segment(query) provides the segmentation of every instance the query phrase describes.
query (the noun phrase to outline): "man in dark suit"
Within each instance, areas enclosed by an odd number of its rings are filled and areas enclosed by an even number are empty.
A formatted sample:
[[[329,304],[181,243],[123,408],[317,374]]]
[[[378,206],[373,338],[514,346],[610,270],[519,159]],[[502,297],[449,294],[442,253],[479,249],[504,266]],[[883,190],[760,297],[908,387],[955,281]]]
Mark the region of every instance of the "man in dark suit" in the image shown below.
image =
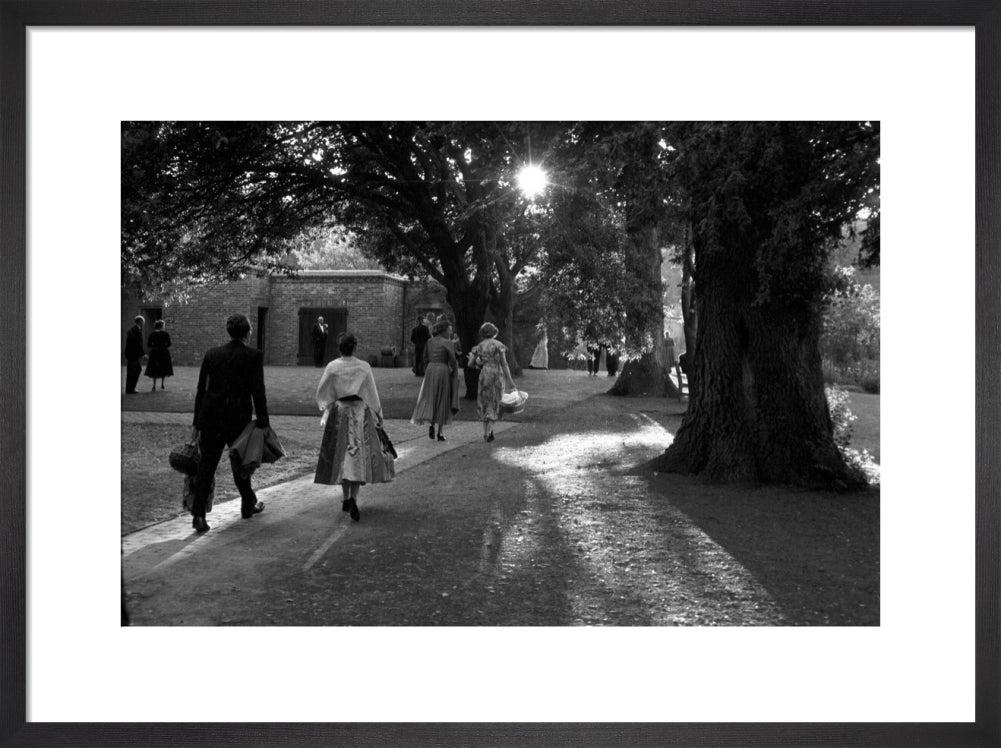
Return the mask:
[[[263,352],[246,345],[252,328],[246,315],[236,314],[227,318],[226,327],[231,339],[228,344],[211,349],[205,354],[200,370],[195,405],[192,439],[198,441],[201,453],[195,484],[192,512],[194,529],[199,532],[210,530],[205,518],[206,501],[223,449],[234,442],[256,413],[257,426],[267,428],[269,424],[263,374]],[[230,459],[234,482],[241,496],[241,515],[247,520],[264,510],[264,502],[258,502],[248,477],[241,477],[239,460]]]
[[[431,332],[425,322],[424,318],[418,315],[417,319],[418,325],[412,330],[411,341],[414,345],[414,362],[413,371],[416,376],[423,377],[424,373],[424,367],[423,356],[426,345],[431,336]]]
[[[320,367],[324,366],[324,359],[328,334],[328,326],[325,324],[323,316],[319,316],[314,324],[311,332],[315,367]]]
[[[141,316],[135,316],[134,324],[127,332],[124,353],[127,363],[125,394],[136,394],[136,387],[142,371],[141,360],[145,354],[143,343],[143,330],[145,319]]]
[[[597,375],[600,358],[600,348],[597,342],[586,345],[587,357],[586,362],[589,376],[593,375]]]

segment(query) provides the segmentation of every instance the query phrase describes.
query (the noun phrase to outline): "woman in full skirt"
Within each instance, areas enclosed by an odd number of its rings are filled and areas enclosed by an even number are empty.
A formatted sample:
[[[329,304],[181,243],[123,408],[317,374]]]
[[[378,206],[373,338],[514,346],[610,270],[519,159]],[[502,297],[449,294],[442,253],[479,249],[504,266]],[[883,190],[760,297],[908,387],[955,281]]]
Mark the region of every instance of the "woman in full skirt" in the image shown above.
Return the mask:
[[[425,373],[411,420],[414,425],[429,424],[428,438],[444,441],[443,426],[450,424],[459,409],[458,384],[458,369],[451,332],[452,328],[447,320],[439,319],[432,328],[433,336],[424,348]],[[434,430],[437,425],[437,436]]]
[[[147,342],[148,346],[148,360],[145,375],[152,378],[152,391],[156,390],[156,378],[161,379],[161,389],[165,389],[165,378],[173,375],[172,360],[170,352],[171,340],[169,335],[164,328],[165,324],[163,320],[157,320],[154,324],[154,330],[150,335]]]
[[[357,501],[361,486],[370,483],[390,482],[395,474],[392,456],[385,451],[379,433],[383,423],[382,409],[370,365],[353,356],[357,343],[354,334],[346,333],[339,338],[338,345],[341,356],[327,364],[317,388],[316,399],[319,408],[324,414],[321,420],[324,429],[314,481],[319,484],[341,486],[343,496],[342,509],[356,522],[361,519]]]

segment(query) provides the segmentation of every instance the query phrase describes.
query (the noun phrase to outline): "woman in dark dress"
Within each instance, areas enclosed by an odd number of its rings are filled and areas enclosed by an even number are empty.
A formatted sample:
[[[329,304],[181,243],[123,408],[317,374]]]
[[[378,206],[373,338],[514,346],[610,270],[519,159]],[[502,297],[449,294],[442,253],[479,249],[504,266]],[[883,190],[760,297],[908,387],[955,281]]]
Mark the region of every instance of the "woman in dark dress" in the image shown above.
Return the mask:
[[[147,342],[148,352],[148,360],[145,375],[153,379],[152,392],[156,389],[156,378],[161,379],[161,389],[165,389],[165,378],[173,375],[172,360],[170,352],[171,340],[169,335],[164,329],[164,320],[157,320],[154,324],[154,330],[150,335]]]
[[[444,441],[443,426],[451,423],[453,415],[459,411],[458,392],[458,368],[451,333],[451,326],[447,320],[441,318],[433,327],[433,336],[424,349],[425,373],[411,422],[416,425],[429,423],[429,438]],[[435,425],[437,425],[437,438],[435,434]]]

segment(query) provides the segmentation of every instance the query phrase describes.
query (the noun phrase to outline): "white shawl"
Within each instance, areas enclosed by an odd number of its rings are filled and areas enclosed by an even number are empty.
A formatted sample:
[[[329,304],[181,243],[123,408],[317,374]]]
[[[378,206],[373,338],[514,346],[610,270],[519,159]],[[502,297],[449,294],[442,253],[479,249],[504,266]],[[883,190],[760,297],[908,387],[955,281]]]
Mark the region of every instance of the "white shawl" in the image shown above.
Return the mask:
[[[327,411],[336,400],[348,396],[357,395],[369,406],[381,421],[382,417],[381,405],[370,364],[352,356],[343,356],[332,361],[327,365],[319,382],[316,394],[317,405],[321,411]]]

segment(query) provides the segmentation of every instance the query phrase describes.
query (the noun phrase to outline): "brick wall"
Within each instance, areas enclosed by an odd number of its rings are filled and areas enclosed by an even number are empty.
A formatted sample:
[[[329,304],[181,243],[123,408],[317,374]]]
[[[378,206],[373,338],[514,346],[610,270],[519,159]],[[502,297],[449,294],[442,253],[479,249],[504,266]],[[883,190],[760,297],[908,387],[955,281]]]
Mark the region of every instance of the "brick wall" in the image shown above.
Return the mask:
[[[271,295],[268,363],[293,364],[297,359],[299,343],[299,310],[303,308],[343,308],[347,310],[347,329],[358,337],[356,356],[367,360],[370,355],[379,355],[381,347],[400,346],[402,339],[404,280],[376,272],[364,274],[360,271],[355,275],[317,271],[301,273],[298,278],[274,278],[271,284]]]
[[[122,294],[122,342],[133,317],[145,308],[159,308],[172,339],[172,357],[177,365],[199,365],[207,349],[227,342],[225,319],[233,313],[246,313],[254,328],[249,344],[257,346],[260,338],[258,329],[259,309],[266,309],[264,337],[265,363],[269,365],[296,365],[299,351],[299,311],[305,308],[346,308],[348,329],[360,340],[355,354],[367,360],[370,355],[379,355],[381,347],[395,346],[405,351],[404,343],[409,344],[409,327],[404,318],[408,281],[377,271],[304,271],[296,278],[251,278],[193,290],[186,303],[142,303],[137,298]],[[143,333],[145,337],[153,330],[150,322]]]

